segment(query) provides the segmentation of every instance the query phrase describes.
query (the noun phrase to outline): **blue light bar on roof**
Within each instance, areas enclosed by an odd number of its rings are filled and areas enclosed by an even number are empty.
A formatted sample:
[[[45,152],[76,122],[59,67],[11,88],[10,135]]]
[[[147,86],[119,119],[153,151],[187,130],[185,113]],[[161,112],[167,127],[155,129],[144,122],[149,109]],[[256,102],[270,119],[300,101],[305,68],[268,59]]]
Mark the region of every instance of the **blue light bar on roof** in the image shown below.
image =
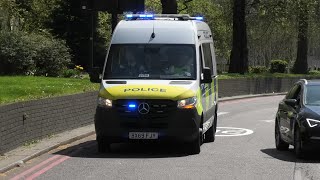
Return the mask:
[[[126,17],[127,19],[131,19],[135,18],[140,19],[154,19],[154,15],[152,14],[127,14]]]
[[[195,17],[196,20],[204,21],[202,20],[205,18],[201,17]]]

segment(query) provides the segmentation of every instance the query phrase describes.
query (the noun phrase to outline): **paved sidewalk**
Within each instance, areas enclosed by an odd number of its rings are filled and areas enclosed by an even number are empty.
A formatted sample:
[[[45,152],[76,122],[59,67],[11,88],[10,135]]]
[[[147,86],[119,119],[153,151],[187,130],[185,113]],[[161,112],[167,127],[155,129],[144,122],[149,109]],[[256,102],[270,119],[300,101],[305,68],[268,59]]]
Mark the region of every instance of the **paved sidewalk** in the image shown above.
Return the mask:
[[[65,144],[68,144],[75,141],[91,135],[95,133],[94,130],[94,124],[68,131],[58,134],[52,136],[41,140],[40,141],[33,144],[22,146],[16,149],[6,153],[2,156],[0,156],[0,174],[5,172],[9,170],[26,162],[27,161],[58,147]]]
[[[0,175],[5,172],[17,166],[21,165],[29,160],[48,152],[51,150],[56,148],[62,145],[68,144],[75,141],[89,136],[95,134],[94,129],[94,124],[68,131],[46,138],[40,141],[30,145],[22,146],[14,150],[4,154],[4,156],[0,156]],[[258,97],[273,96],[280,95],[284,95],[284,93],[273,93],[271,94],[249,95],[239,96],[220,98],[219,101],[221,102],[225,101],[241,99]]]

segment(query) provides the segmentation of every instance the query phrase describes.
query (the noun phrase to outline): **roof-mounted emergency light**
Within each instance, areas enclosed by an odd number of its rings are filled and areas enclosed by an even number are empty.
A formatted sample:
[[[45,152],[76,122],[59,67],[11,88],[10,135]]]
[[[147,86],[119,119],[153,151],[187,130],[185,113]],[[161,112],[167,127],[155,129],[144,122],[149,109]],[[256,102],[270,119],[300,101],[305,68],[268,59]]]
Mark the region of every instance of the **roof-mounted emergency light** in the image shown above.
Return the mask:
[[[126,16],[127,20],[136,19],[154,19],[154,15],[152,14],[127,14]]]
[[[195,17],[196,21],[197,20],[203,21],[205,19],[202,17]]]
[[[195,17],[191,17],[187,14],[127,14],[126,17],[127,20],[135,20],[139,19],[146,20],[155,20],[159,19],[159,20],[163,19],[172,20],[194,20],[203,21],[204,19],[203,17],[199,16]]]

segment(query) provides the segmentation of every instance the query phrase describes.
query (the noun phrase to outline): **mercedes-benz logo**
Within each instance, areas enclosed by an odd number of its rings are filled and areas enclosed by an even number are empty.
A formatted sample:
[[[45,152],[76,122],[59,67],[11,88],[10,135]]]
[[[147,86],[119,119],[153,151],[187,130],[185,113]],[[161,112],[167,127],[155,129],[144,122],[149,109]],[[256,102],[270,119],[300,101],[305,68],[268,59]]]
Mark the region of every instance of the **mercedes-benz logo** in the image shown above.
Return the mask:
[[[150,110],[150,108],[148,104],[146,103],[140,103],[138,107],[138,111],[139,113],[145,115],[143,114],[148,114]]]

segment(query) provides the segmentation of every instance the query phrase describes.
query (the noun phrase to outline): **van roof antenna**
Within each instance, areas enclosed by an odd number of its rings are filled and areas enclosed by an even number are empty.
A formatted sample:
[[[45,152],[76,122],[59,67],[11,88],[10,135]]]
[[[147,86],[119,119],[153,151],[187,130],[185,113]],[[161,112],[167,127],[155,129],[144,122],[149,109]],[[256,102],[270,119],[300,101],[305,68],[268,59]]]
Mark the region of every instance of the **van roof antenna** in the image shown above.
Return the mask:
[[[153,31],[151,35],[151,38],[154,39],[156,35],[154,31],[154,20],[153,22]]]

